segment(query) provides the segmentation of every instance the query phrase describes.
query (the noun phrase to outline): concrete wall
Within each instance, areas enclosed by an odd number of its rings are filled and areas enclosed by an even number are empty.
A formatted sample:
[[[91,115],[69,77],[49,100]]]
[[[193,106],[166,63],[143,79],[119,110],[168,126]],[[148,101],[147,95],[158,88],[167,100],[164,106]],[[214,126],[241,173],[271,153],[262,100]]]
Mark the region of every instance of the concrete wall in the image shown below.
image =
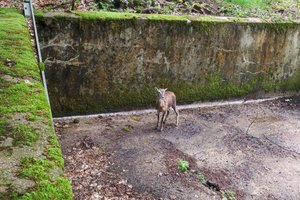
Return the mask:
[[[167,19],[162,20],[158,19],[154,20],[149,19],[145,16],[138,16],[128,19],[121,19],[87,18],[83,16],[45,16],[37,19],[43,56],[46,66],[46,73],[53,112],[55,116],[94,113],[151,106],[155,100],[155,93],[154,86],[166,87],[176,92],[179,102],[184,103],[200,100],[207,100],[220,99],[241,96],[261,90],[282,89],[282,80],[297,75],[300,65],[300,45],[299,24],[291,23],[265,23],[253,19],[203,18],[189,18],[177,20]]]

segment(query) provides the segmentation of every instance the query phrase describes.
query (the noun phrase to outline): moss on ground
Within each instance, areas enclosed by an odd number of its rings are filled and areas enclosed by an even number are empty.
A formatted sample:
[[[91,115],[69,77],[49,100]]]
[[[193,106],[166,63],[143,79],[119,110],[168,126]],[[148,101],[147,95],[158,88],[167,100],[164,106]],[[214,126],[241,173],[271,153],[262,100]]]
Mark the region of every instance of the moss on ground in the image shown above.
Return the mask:
[[[41,80],[38,66],[35,57],[30,36],[25,19],[19,10],[11,9],[0,9],[0,112],[0,149],[14,149],[5,157],[1,157],[0,160],[10,159],[10,162],[15,162],[6,169],[4,165],[0,165],[1,169],[5,169],[10,176],[6,177],[0,173],[0,180],[7,180],[5,183],[1,182],[0,186],[5,188],[5,192],[0,192],[0,198],[7,199],[72,199],[72,192],[69,181],[65,177],[62,171],[64,163],[59,145],[53,130],[50,110]],[[36,185],[20,193],[15,190],[12,180],[19,179],[17,178],[32,180]],[[1,146],[1,142],[7,138],[13,138],[11,146]],[[22,152],[22,160],[20,156],[13,153],[17,150]],[[42,143],[45,147],[39,147]]]

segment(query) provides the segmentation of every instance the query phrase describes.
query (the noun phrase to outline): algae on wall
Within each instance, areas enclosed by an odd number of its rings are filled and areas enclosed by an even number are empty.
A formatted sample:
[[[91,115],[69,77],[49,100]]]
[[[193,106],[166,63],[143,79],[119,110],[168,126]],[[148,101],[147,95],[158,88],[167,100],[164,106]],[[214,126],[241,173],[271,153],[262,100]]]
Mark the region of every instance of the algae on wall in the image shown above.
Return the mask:
[[[0,199],[72,199],[72,191],[68,179],[64,176],[63,169],[64,162],[58,142],[53,129],[52,121],[49,107],[40,76],[39,69],[37,65],[26,20],[19,10],[12,9],[0,9],[0,116]]]
[[[86,13],[82,12],[77,15],[57,16],[38,16],[38,22],[43,56],[46,64],[46,73],[53,112],[57,116],[94,113],[153,106],[155,99],[155,86],[166,87],[175,92],[180,103],[185,103],[202,100],[211,100],[242,96],[256,91],[278,89],[290,89],[289,84],[284,84],[282,81],[297,74],[300,66],[299,53],[299,24],[283,22],[277,24],[236,19],[175,17],[162,15],[112,14],[108,13]]]

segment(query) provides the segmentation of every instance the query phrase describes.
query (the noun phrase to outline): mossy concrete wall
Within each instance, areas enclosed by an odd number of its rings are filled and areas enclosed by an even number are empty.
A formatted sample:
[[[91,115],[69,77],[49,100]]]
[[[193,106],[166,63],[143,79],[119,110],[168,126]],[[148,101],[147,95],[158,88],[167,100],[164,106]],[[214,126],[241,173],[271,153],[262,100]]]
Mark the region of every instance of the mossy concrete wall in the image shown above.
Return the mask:
[[[0,199],[24,199],[28,200],[33,199],[72,199],[72,192],[70,184],[63,171],[64,163],[59,145],[53,128],[51,114],[35,57],[33,46],[26,20],[19,10],[11,9],[0,9]]]
[[[258,91],[281,90],[299,90],[296,79],[299,78],[300,58],[300,24],[289,22],[270,23],[255,19],[223,18],[202,17],[198,18],[158,15],[146,15],[99,13],[76,13],[74,14],[39,15],[37,20],[43,56],[46,66],[46,73],[53,112],[56,116],[95,113],[151,106],[155,101],[155,93],[154,86],[166,87],[175,92],[179,102],[184,103],[195,101],[221,99],[241,96]]]

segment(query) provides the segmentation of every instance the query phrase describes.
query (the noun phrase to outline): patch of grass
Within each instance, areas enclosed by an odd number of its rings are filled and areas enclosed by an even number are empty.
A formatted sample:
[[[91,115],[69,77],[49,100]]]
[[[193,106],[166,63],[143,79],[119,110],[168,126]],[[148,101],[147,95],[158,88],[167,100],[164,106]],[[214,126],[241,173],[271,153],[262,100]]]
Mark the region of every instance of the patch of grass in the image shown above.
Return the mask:
[[[272,0],[224,0],[225,2],[230,3],[236,4],[246,7],[251,7],[262,8],[262,9],[266,7],[271,1]]]
[[[197,173],[197,178],[201,183],[205,183],[206,181],[204,174],[200,172]]]
[[[130,133],[132,129],[132,127],[128,125],[127,125],[123,127],[122,130],[123,131],[127,133]]]
[[[179,164],[177,165],[179,170],[182,172],[184,172],[188,170],[189,168],[189,162],[185,160],[181,160],[177,163]]]
[[[234,191],[230,190],[223,190],[225,191],[221,191],[221,193],[222,199],[227,200],[236,200],[236,195]]]
[[[140,121],[142,119],[140,117],[136,115],[132,115],[131,118],[132,120],[136,121]]]

